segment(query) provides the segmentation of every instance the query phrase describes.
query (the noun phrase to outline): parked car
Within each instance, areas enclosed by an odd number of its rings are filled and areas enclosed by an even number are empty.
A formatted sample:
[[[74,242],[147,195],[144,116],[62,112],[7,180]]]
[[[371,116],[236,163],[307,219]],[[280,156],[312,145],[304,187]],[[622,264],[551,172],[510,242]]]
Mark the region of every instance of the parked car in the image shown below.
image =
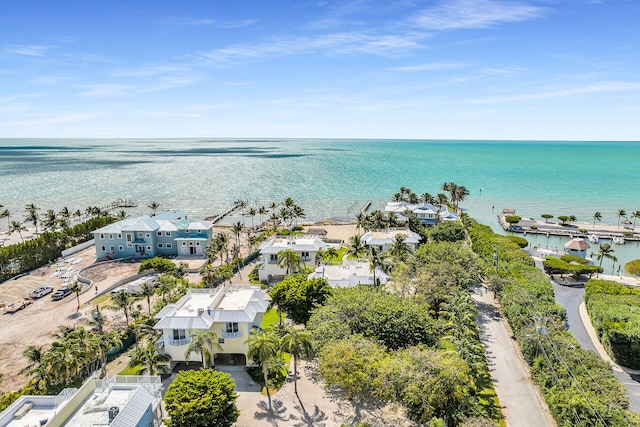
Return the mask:
[[[31,291],[29,295],[30,298],[34,299],[38,299],[53,292],[53,287],[49,286],[38,286],[38,287]]]
[[[71,294],[71,291],[67,288],[63,288],[56,291],[52,294],[51,299],[54,301],[60,300]]]
[[[14,313],[25,308],[33,302],[31,299],[27,298],[23,299],[21,299],[10,305],[6,306],[5,311],[5,313]]]

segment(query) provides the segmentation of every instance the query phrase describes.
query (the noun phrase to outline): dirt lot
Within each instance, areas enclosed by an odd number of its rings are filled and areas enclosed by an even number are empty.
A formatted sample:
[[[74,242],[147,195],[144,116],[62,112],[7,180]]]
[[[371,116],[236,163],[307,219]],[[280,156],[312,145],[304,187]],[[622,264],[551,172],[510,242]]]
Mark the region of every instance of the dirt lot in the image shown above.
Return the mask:
[[[1,389],[5,391],[20,389],[26,383],[27,377],[18,373],[27,365],[22,353],[30,345],[48,346],[54,339],[54,335],[60,326],[72,326],[81,324],[82,319],[91,314],[90,301],[96,294],[95,285],[100,293],[106,290],[117,281],[137,273],[138,263],[114,263],[116,264],[101,265],[89,270],[85,276],[95,281],[90,289],[87,285],[80,297],[81,308],[78,312],[76,297],[72,294],[59,301],[51,301],[51,295],[47,295],[35,301],[24,309],[14,313],[5,313],[1,308],[0,323],[0,371],[4,376]],[[60,268],[72,268],[76,271],[83,267],[93,264],[95,260],[95,248],[91,247],[69,258],[71,262],[54,264],[36,270],[29,274],[18,279],[6,282],[0,287],[0,299],[8,304],[27,296],[31,290],[40,285],[50,285],[56,290],[60,288],[65,280],[52,275]],[[109,313],[110,316],[117,316],[117,313]],[[80,258],[81,262],[73,263]]]

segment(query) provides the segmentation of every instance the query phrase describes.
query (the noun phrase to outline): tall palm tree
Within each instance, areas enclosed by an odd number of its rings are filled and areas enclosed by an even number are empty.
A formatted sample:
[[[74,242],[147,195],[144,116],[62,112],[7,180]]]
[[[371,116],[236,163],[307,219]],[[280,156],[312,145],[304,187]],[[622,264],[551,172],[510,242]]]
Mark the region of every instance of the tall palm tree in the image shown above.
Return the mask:
[[[247,212],[247,214],[251,219],[252,229],[256,228],[255,227],[254,222],[254,217],[256,216],[257,212],[256,208],[251,207]]]
[[[306,216],[306,215],[303,208],[297,205],[295,205],[292,209],[292,213],[293,217],[295,220],[295,224],[297,227],[298,223],[298,219],[307,217]]]
[[[333,259],[334,259],[338,256],[338,252],[334,247],[330,247],[321,252],[321,256],[322,260],[331,264]]]
[[[602,214],[598,211],[596,211],[593,215],[593,226],[595,229],[595,222],[597,221],[601,221],[602,219]]]
[[[151,295],[152,297],[155,293],[155,285],[152,283],[148,282],[144,282],[140,287],[140,289],[139,294],[145,298],[147,302],[148,306],[148,311],[150,315],[151,313],[151,307],[150,303]]]
[[[615,264],[618,260],[619,259],[615,256],[613,254],[610,258],[612,261],[612,274],[615,274]]]
[[[370,270],[373,275],[373,286],[377,286],[378,284],[376,276],[376,271],[383,266],[384,258],[381,253],[376,250],[372,245],[369,249],[370,266]]]
[[[347,253],[351,255],[357,259],[361,258],[364,254],[366,249],[364,243],[359,235],[354,235],[349,238],[349,243]]]
[[[205,254],[209,263],[213,263],[217,257],[219,250],[218,245],[219,247],[219,241],[218,243],[217,239],[213,239],[210,244],[206,247],[205,252]]]
[[[158,209],[159,209],[160,205],[158,202],[154,201],[152,201],[148,206],[149,210],[150,208],[152,212],[152,216],[155,216]]]
[[[394,257],[398,261],[406,261],[409,251],[407,244],[405,242],[406,236],[402,234],[396,234],[392,243],[392,245],[389,250],[389,254]]]
[[[204,283],[205,287],[211,288],[215,283],[221,279],[221,275],[219,269],[215,268],[210,264],[206,264],[208,265],[203,266],[199,271],[201,277]]]
[[[293,328],[287,328],[285,334],[280,339],[280,350],[283,352],[289,353],[293,359],[294,373],[294,391],[297,396],[297,380],[298,378],[297,363],[299,359],[311,357],[312,353],[311,332],[306,330],[300,330]]]
[[[200,353],[203,367],[206,369],[210,360],[213,365],[215,358],[214,348],[219,351],[223,351],[222,347],[218,344],[217,339],[218,338],[216,333],[210,330],[201,330],[191,336],[191,340],[188,347],[185,352],[185,360],[188,364],[192,352]]]
[[[38,231],[39,217],[37,211],[39,209],[34,207],[34,209],[28,209],[27,212],[27,216],[26,220],[34,225],[36,235],[37,233],[38,235]],[[26,206],[30,207],[28,206],[33,206],[33,204],[29,205]]]
[[[242,223],[244,226],[244,209],[248,206],[248,202],[245,200],[239,200],[238,205],[241,211]]]
[[[169,363],[171,360],[171,356],[162,352],[156,347],[154,342],[150,340],[143,348],[142,346],[134,350],[130,360],[129,365],[131,367],[141,364],[143,367],[143,372],[145,372],[149,375],[166,374],[170,372]]]
[[[599,266],[602,266],[602,261],[606,258],[610,259],[613,255],[614,250],[612,246],[610,244],[606,243],[605,244],[601,244],[599,245],[599,249],[595,256],[600,261]]]
[[[127,214],[125,210],[123,209],[122,209],[117,212],[116,217],[118,220],[122,220],[126,218]]]
[[[229,235],[225,233],[219,233],[216,237],[217,246],[220,254],[221,263],[220,265],[224,264],[223,263],[223,255],[228,253],[229,245]],[[228,254],[227,257],[228,259]]]
[[[303,264],[300,253],[290,248],[277,252],[278,266],[281,268],[286,268],[286,274],[297,271]]]
[[[239,239],[241,234],[244,230],[245,228],[244,224],[239,221],[235,223],[234,223],[232,227],[232,232],[234,233],[236,240],[236,246],[239,250],[240,244]]]
[[[249,350],[247,354],[248,358],[253,360],[260,364],[263,374],[269,405],[269,410],[272,409],[271,397],[269,388],[268,375],[268,367],[269,361],[279,355],[280,343],[277,335],[272,332],[260,332],[249,337],[246,342],[249,346]]]
[[[51,209],[48,209],[44,215],[44,218],[42,222],[42,226],[47,229],[53,231],[54,231],[58,221],[58,219],[57,215],[55,211]]]
[[[18,233],[22,241],[24,243],[24,239],[22,235],[22,231],[27,231],[27,229],[21,222],[17,221],[11,221],[9,228],[9,232],[10,234],[15,232],[19,232]]]
[[[106,307],[110,310],[115,311],[122,310],[125,316],[127,327],[129,324],[129,314],[133,303],[133,299],[129,293],[125,290],[122,290],[111,296],[111,300],[114,305]]]
[[[68,288],[71,292],[75,294],[77,301],[77,309],[79,312],[80,306],[79,296],[82,291],[83,287],[81,283],[77,280],[70,284]]]
[[[285,226],[289,225],[288,220],[292,218],[291,213],[286,207],[281,207],[278,212],[277,214],[280,219],[282,219],[283,222]]]
[[[426,192],[421,195],[421,200],[426,203],[432,204],[436,201],[434,196],[431,194],[427,192]]]
[[[11,219],[10,220],[11,215],[9,210],[8,209],[4,209],[1,213],[0,211],[0,218],[7,218],[8,223],[8,227],[10,227],[10,223]]]
[[[625,217],[627,214],[625,210],[623,209],[622,209],[617,212],[618,222],[618,230],[620,227],[620,222],[621,218]]]
[[[265,206],[261,206],[258,210],[257,212],[260,216],[260,225],[262,225],[263,221],[263,216],[267,214],[268,212],[267,208]]]
[[[633,227],[635,230],[636,220],[638,218],[640,218],[640,210],[639,210],[632,212],[631,218],[633,218]]]

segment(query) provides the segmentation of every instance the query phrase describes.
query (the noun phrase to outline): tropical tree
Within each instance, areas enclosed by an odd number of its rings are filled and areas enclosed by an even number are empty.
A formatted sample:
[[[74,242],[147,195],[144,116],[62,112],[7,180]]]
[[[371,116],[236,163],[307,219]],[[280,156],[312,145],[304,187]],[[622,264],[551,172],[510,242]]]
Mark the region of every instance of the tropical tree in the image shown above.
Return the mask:
[[[83,287],[81,283],[77,280],[70,284],[68,288],[71,292],[75,294],[77,301],[77,310],[81,309],[80,308],[80,305],[79,296],[82,291]]]
[[[364,243],[359,235],[354,235],[349,238],[349,243],[347,253],[357,259],[361,258],[364,254],[366,249]]]
[[[298,223],[298,219],[303,218],[305,218],[306,215],[303,208],[297,205],[295,205],[292,209],[292,213],[293,217],[295,220],[295,224],[297,227]]]
[[[635,230],[636,220],[638,218],[640,218],[640,210],[636,210],[638,211],[634,211],[631,215],[631,218],[633,218],[633,227]]]
[[[235,223],[234,223],[232,227],[232,231],[235,236],[236,242],[236,246],[239,250],[240,244],[239,239],[241,234],[245,229],[245,228],[244,224],[239,221]]]
[[[158,209],[159,209],[160,205],[158,202],[154,201],[152,201],[148,206],[149,210],[150,208],[152,212],[152,216],[155,216]]]
[[[129,293],[125,290],[121,290],[111,296],[112,306],[107,306],[108,309],[114,311],[122,310],[125,316],[127,327],[129,324],[129,314],[134,300]]]
[[[200,370],[187,370],[179,372],[177,376],[170,384],[165,395],[164,400],[169,419],[165,421],[169,427],[230,427],[237,421],[239,414],[236,404],[237,394],[234,390],[235,386],[231,375],[210,369],[202,369]]]
[[[376,275],[377,270],[382,268],[384,263],[384,258],[381,253],[376,250],[372,245],[369,249],[370,269],[373,275],[373,285],[375,286],[379,285],[377,280]]]
[[[599,244],[599,249],[595,256],[600,262],[598,266],[602,266],[602,263],[605,258],[610,259],[612,258],[614,250],[612,246],[609,243]]]
[[[21,222],[17,221],[13,220],[15,221],[11,221],[9,228],[9,232],[10,234],[16,232],[18,233],[22,241],[24,243],[24,239],[21,233],[24,231],[27,231],[27,229]]]
[[[125,210],[124,209],[117,211],[116,217],[118,220],[122,220],[126,218],[127,216],[127,214]]]
[[[323,261],[331,263],[333,259],[334,259],[338,256],[338,252],[336,248],[332,247],[327,248],[327,249],[320,252],[320,255],[323,260]]]
[[[42,368],[41,363],[43,358],[44,352],[42,347],[34,345],[29,345],[22,353],[24,357],[28,360],[28,365],[19,372],[23,374],[35,375],[35,379],[42,380],[46,375]]]
[[[601,221],[602,219],[602,214],[598,211],[596,211],[593,215],[593,226],[595,229],[595,222],[597,221]]]
[[[188,364],[192,352],[196,352],[200,354],[203,367],[205,370],[211,361],[212,365],[215,359],[214,348],[219,351],[223,350],[217,340],[218,338],[216,333],[210,330],[201,330],[191,336],[191,340],[185,352],[185,360]]]
[[[287,328],[285,334],[280,339],[280,350],[283,352],[289,353],[293,359],[294,373],[294,391],[297,396],[297,380],[298,376],[297,369],[297,361],[302,358],[306,358],[311,357],[312,353],[311,336],[311,331],[301,330],[293,328]]]
[[[542,214],[541,217],[545,219],[545,223],[548,223],[548,220],[554,217],[553,215],[549,214]]]
[[[205,286],[211,288],[215,283],[221,279],[221,277],[219,269],[214,267],[210,264],[206,264],[206,265],[202,267],[199,271],[200,275],[201,276]]]
[[[26,205],[27,215],[27,216],[26,220],[34,225],[36,234],[38,233],[38,229],[39,217],[37,212],[39,209],[35,204],[31,203]]]
[[[57,215],[55,211],[51,209],[49,209],[44,215],[44,219],[42,222],[42,226],[46,229],[51,230],[49,231],[54,231],[58,221],[58,219]]]
[[[8,209],[4,209],[1,213],[0,211],[0,218],[7,218],[8,223],[8,227],[10,227],[10,221],[11,215],[9,210]]]
[[[620,222],[621,218],[625,217],[627,214],[625,210],[623,209],[622,209],[617,212],[618,222],[618,228],[620,228]]]
[[[421,200],[426,203],[432,204],[437,201],[436,200],[435,197],[431,194],[427,192],[426,192],[421,195]]]
[[[150,302],[151,298],[155,293],[156,288],[155,284],[154,284],[150,282],[144,282],[140,287],[139,294],[146,299],[146,300],[148,304],[148,311],[150,315],[151,313],[151,306]]]
[[[250,216],[252,225],[252,229],[255,229],[254,220],[255,215],[256,217],[257,211],[256,209],[252,207],[247,211],[247,215]]]
[[[625,273],[626,273],[632,276],[639,277],[640,277],[640,259],[635,259],[625,264],[624,269]]]
[[[409,253],[409,248],[405,242],[406,238],[406,235],[400,234],[396,234],[394,237],[391,248],[389,250],[389,254],[398,261],[406,261]]]
[[[258,210],[257,212],[260,216],[260,224],[261,226],[263,222],[263,218],[268,212],[267,208],[265,206],[261,206]]]
[[[259,364],[262,370],[268,400],[269,408],[270,412],[272,408],[271,396],[269,388],[268,373],[268,365],[271,360],[279,356],[280,352],[280,344],[278,336],[272,332],[258,332],[258,333],[249,337],[246,342],[249,346],[249,350],[247,354],[248,358]]]
[[[223,261],[223,255],[228,253],[229,245],[229,235],[225,233],[218,233],[220,234],[216,235],[215,241],[215,245],[218,250],[220,254],[220,260],[221,260],[220,264],[222,267]]]
[[[278,266],[281,268],[286,268],[286,272],[287,276],[290,272],[296,272],[300,267],[304,265],[300,253],[290,248],[277,252]]]
[[[241,211],[242,223],[243,226],[244,224],[244,214],[245,216],[244,209],[248,206],[248,202],[245,200],[239,200],[238,203],[238,205]]]
[[[138,365],[142,365],[142,372],[144,372],[151,376],[161,374],[166,374],[170,372],[169,363],[171,360],[171,356],[165,353],[162,353],[152,340],[145,345],[134,349],[129,364],[130,367],[134,367]]]

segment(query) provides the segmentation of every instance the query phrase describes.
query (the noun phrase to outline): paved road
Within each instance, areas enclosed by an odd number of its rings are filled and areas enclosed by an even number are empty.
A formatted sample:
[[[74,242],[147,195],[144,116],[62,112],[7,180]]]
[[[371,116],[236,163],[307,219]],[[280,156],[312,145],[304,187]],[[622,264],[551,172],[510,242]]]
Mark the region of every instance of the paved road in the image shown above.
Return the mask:
[[[546,404],[541,398],[531,380],[528,368],[520,356],[515,343],[498,309],[490,292],[485,287],[477,286],[474,290],[473,297],[479,310],[478,321],[481,331],[481,340],[484,345],[491,376],[506,419],[506,426],[523,427],[555,426]]]
[[[552,280],[554,292],[557,303],[564,307],[567,312],[568,324],[569,329],[580,343],[581,347],[594,352],[604,359],[610,359],[601,353],[605,350],[598,351],[593,340],[596,339],[594,330],[590,335],[587,331],[584,323],[590,319],[584,319],[580,314],[580,306],[583,302],[584,296],[584,288],[567,287]],[[630,405],[629,409],[635,412],[640,412],[640,383],[634,380],[630,375],[617,365],[612,363],[615,376],[619,379],[626,389]],[[589,325],[592,330],[593,326]]]

